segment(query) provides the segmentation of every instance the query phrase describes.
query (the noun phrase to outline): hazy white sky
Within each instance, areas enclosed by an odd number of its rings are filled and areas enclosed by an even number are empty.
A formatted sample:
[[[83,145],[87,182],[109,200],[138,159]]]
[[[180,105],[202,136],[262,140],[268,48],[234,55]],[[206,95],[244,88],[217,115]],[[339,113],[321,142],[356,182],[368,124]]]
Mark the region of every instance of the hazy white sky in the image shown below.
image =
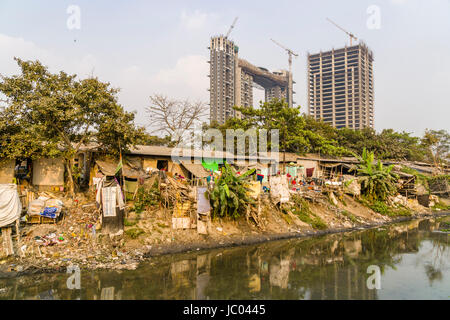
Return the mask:
[[[173,97],[209,101],[208,89],[209,85],[208,45],[210,36],[226,32],[235,17],[240,17],[230,37],[240,48],[240,56],[259,66],[273,70],[287,68],[287,54],[269,40],[273,38],[300,54],[293,64],[295,100],[306,112],[306,53],[341,47],[348,42],[348,36],[325,20],[329,17],[364,41],[374,51],[375,103],[375,129],[391,128],[422,134],[425,128],[450,130],[449,92],[450,86],[450,1],[446,0],[326,1],[195,1],[34,1],[0,0],[0,74],[10,75],[19,71],[12,58],[16,56],[26,59],[39,59],[53,71],[63,70],[84,77],[93,74],[121,89],[119,99],[127,110],[137,111],[137,122],[145,125],[147,116],[144,110],[152,93],[163,93]],[[70,4],[80,7],[80,29],[68,29],[67,22],[71,15],[66,12]],[[370,20],[376,18],[370,10],[374,5],[379,11],[379,20]],[[379,24],[379,28],[368,28],[368,20]],[[255,95],[262,99],[261,91]]]

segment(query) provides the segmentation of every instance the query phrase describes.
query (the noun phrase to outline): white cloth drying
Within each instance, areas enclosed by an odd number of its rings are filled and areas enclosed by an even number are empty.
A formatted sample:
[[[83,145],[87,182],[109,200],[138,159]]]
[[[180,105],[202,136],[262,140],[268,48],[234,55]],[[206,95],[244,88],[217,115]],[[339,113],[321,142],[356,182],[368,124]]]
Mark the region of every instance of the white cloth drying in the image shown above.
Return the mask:
[[[20,218],[22,207],[17,189],[17,185],[13,184],[0,184],[0,227],[8,225]]]

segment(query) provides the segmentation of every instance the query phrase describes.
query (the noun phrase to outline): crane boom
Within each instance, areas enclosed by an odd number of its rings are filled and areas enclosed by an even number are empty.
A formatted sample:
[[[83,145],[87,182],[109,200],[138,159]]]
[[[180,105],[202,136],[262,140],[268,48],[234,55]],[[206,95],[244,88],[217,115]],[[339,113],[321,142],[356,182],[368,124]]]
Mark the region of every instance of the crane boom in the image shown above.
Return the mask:
[[[326,18],[326,19],[338,28],[347,34],[350,38],[350,45],[352,45],[352,39],[356,40],[354,41],[358,40],[356,36],[353,34],[347,31],[343,28],[330,19],[328,18]]]
[[[293,51],[285,47],[273,39],[270,40],[272,41],[279,46],[288,52],[288,54],[291,54],[295,56],[297,56],[299,55],[293,52]]]
[[[238,19],[238,17],[235,17],[235,18],[226,35],[225,38],[229,38],[228,37],[230,34],[236,23]]]

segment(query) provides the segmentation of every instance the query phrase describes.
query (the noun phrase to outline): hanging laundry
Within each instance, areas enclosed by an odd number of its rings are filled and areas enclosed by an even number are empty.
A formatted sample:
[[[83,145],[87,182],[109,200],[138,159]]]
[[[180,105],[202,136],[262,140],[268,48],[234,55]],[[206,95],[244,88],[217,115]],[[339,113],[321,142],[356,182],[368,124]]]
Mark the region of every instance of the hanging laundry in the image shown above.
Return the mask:
[[[316,168],[312,167],[314,168],[308,168],[306,169],[306,173],[308,178],[313,176],[314,170]]]

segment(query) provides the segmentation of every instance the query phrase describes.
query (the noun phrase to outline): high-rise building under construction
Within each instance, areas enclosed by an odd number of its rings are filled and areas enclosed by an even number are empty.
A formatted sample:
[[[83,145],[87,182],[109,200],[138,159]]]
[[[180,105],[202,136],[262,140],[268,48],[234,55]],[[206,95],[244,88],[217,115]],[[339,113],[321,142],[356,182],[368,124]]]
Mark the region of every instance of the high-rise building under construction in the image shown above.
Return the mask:
[[[374,128],[374,105],[373,54],[363,42],[357,45],[315,54],[308,54],[308,112],[316,119],[321,119],[337,128],[346,127],[356,129],[368,127]]]
[[[289,81],[292,81],[292,77],[288,71],[283,70],[279,72],[271,72],[264,68],[255,66],[244,60],[238,58],[239,48],[230,40],[224,36],[212,37],[209,48],[210,50],[210,122],[216,121],[222,125],[227,119],[241,116],[233,108],[233,106],[253,106],[253,86],[257,85],[265,90],[265,100],[268,101],[274,98],[283,99],[287,102],[292,101],[293,92],[289,92]]]

